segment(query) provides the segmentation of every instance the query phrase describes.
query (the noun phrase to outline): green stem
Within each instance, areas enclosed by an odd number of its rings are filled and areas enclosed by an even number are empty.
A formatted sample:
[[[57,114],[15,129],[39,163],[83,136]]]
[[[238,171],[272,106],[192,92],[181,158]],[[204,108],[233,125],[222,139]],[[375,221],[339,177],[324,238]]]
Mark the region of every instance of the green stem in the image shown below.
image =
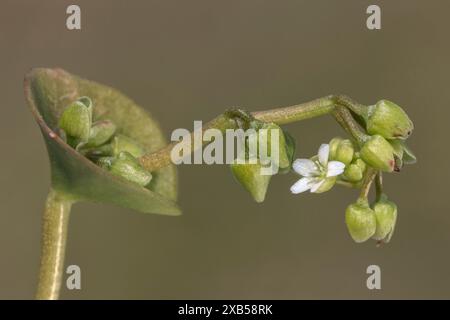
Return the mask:
[[[43,217],[41,262],[40,267],[39,280],[36,298],[40,300],[53,300],[58,299],[62,280],[67,233],[69,217],[72,202],[66,199],[63,195],[52,189],[48,194]]]
[[[365,142],[367,136],[366,134],[355,120],[348,109],[345,106],[337,105],[334,110],[333,114],[337,122],[361,145]]]

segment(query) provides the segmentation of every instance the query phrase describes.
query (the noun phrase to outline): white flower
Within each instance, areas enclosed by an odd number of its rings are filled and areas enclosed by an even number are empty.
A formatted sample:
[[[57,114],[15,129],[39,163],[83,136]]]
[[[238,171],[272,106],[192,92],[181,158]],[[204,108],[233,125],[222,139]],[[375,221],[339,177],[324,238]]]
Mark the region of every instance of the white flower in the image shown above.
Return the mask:
[[[326,191],[334,185],[334,179],[328,179],[334,177],[335,177],[343,173],[345,166],[345,164],[339,161],[328,161],[330,148],[328,144],[322,144],[319,149],[317,159],[315,161],[308,159],[298,159],[294,161],[293,168],[297,173],[303,177],[294,184],[290,189],[292,193],[297,194],[309,190],[314,193],[320,191],[319,188],[324,187]],[[328,188],[323,184],[327,181],[333,182]]]

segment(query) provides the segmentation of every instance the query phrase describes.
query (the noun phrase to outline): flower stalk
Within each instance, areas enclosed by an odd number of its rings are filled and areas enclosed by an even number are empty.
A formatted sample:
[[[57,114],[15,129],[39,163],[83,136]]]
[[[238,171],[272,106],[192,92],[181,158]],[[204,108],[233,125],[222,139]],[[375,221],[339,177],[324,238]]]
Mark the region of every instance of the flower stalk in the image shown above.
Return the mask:
[[[276,124],[281,125],[308,119],[332,113],[333,112],[336,119],[344,128],[345,130],[350,132],[355,139],[362,142],[364,138],[364,133],[353,118],[349,111],[347,110],[347,106],[351,106],[356,110],[357,107],[362,109],[362,105],[358,104],[349,98],[345,98],[345,96],[335,96],[331,95],[304,103],[291,106],[272,109],[264,111],[251,112],[250,115],[256,119],[265,122],[272,122]],[[179,143],[183,142],[174,142],[155,152],[143,155],[139,160],[142,166],[149,171],[153,171],[165,167],[171,163],[170,154],[173,147]],[[203,131],[214,128],[223,132],[227,129],[235,129],[240,124],[235,120],[241,117],[238,113],[228,111],[218,116],[214,119],[203,126]],[[194,138],[194,132],[192,132],[189,139],[182,139],[187,143],[191,143]],[[345,106],[340,104],[346,102]],[[190,151],[194,153],[195,149]],[[209,142],[202,142],[206,144]]]

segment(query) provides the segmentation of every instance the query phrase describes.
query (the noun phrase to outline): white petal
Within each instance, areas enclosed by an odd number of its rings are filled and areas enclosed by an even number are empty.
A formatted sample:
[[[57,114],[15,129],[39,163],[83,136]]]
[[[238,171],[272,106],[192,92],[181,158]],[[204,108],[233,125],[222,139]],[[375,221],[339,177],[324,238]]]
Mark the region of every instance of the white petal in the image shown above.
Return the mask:
[[[327,172],[327,177],[332,177],[337,176],[343,173],[345,168],[345,164],[339,161],[331,161],[328,163]]]
[[[312,185],[310,191],[312,192],[310,193],[315,193],[321,186],[325,181],[325,179],[320,179],[322,180],[316,180],[316,182]]]
[[[329,154],[329,145],[327,144],[322,144],[319,149],[318,154],[319,161],[322,166],[326,168],[327,166]]]
[[[302,176],[307,177],[313,176],[314,175],[319,174],[319,171],[316,165],[312,160],[306,159],[296,159],[293,164],[293,168],[296,172]]]
[[[290,189],[293,194],[298,194],[306,191],[310,189],[312,179],[310,178],[302,178],[296,182]]]

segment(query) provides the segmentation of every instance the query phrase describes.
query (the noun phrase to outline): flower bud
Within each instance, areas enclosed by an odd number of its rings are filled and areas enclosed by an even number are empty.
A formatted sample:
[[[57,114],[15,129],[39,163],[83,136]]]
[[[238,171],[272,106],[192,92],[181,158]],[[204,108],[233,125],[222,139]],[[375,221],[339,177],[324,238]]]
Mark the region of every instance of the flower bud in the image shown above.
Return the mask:
[[[367,132],[372,135],[380,135],[387,139],[406,139],[411,133],[414,127],[412,122],[403,109],[391,101],[385,100],[381,100],[374,105],[369,107],[367,118]]]
[[[403,153],[404,155],[403,146],[401,140],[389,140],[390,143],[393,148],[394,152],[394,157],[395,163],[394,170],[396,171],[400,171],[403,166]]]
[[[373,208],[376,218],[376,231],[374,235],[373,234],[373,239],[380,241],[380,240],[384,240],[385,243],[389,242],[391,238],[394,231],[395,226],[397,217],[397,206],[393,202],[389,201],[384,197],[375,204]]]
[[[255,201],[259,203],[264,201],[267,189],[270,181],[271,175],[261,175],[261,167],[260,163],[254,164],[242,164],[232,163],[231,166],[231,170],[237,181],[243,185],[246,190],[250,192]]]
[[[86,142],[89,138],[92,119],[92,103],[90,99],[86,97],[82,97],[68,106],[64,111],[61,116],[59,120],[59,127],[65,132],[68,144],[75,148],[80,143]]]
[[[355,164],[349,164],[351,165],[347,166],[344,172],[344,178],[349,181],[352,182],[356,182],[360,181],[363,177],[363,172],[359,166]]]
[[[104,144],[110,140],[114,134],[116,130],[116,126],[112,121],[108,120],[102,120],[104,121],[99,121],[93,124],[90,130],[90,134],[87,143],[83,145],[83,148],[93,148],[98,147]]]
[[[361,181],[364,175],[364,173],[366,169],[366,165],[363,160],[359,159],[354,160],[350,165],[348,165],[344,171],[344,178],[349,181],[352,182],[356,182]]]
[[[345,217],[348,230],[351,236],[355,242],[360,243],[364,242],[371,238],[374,234],[376,230],[376,218],[373,210],[369,206],[367,200],[358,200],[358,201],[348,206],[346,210],[346,217]]]
[[[144,155],[145,153],[144,149],[134,140],[124,135],[119,134],[114,137],[114,138],[112,142],[113,154],[116,155],[120,154],[122,152],[126,152],[130,153],[133,157],[138,158]]]
[[[394,154],[396,163],[396,167],[401,168],[403,164],[413,164],[417,161],[416,157],[409,147],[406,145],[405,141],[404,141],[396,139],[394,140],[390,140],[390,142],[394,150]]]
[[[353,158],[354,154],[354,148],[353,144],[350,140],[347,139],[339,141],[337,145],[333,146],[333,152],[332,157],[329,158],[332,160],[340,161],[346,165],[350,164]],[[336,144],[335,141],[334,144]],[[331,151],[330,154],[331,156]]]
[[[140,164],[138,160],[129,153],[125,151],[124,152],[120,152],[116,159],[113,160],[110,167],[110,171],[111,173],[122,177],[139,185],[143,187],[150,183],[152,178],[152,174],[144,169]]]
[[[290,135],[288,131],[283,130],[286,146],[286,152],[289,163],[289,166],[284,168],[280,168],[279,172],[283,174],[286,173],[290,172],[292,167],[292,164],[294,160],[296,146],[295,139]]]
[[[395,163],[394,156],[394,152],[393,148],[388,141],[379,135],[375,135],[368,138],[368,139],[361,148],[360,153],[361,159],[365,162],[370,166],[376,169],[387,172],[393,172]]]

